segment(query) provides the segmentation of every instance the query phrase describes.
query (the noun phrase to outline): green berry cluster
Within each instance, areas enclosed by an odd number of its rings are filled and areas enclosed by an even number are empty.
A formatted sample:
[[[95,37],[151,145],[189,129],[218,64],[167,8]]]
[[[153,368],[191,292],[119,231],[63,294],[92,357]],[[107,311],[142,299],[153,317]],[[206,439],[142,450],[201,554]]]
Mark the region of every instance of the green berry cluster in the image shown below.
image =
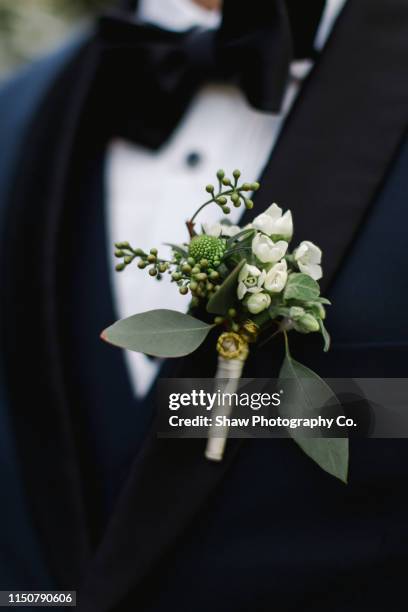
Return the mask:
[[[169,268],[169,262],[158,257],[158,251],[156,248],[152,248],[148,254],[139,248],[134,249],[128,242],[120,242],[115,244],[116,249],[115,256],[123,261],[116,265],[116,271],[122,271],[137,258],[139,259],[138,264],[137,263],[139,269],[148,269],[149,276],[156,277],[159,281],[162,277],[162,274],[166,272]]]
[[[229,204],[238,209],[243,204],[248,209],[252,209],[254,204],[252,200],[246,196],[246,192],[257,191],[261,185],[257,182],[250,183],[246,182],[239,185],[238,183],[241,173],[238,169],[234,170],[232,174],[232,178],[226,177],[224,170],[220,169],[217,173],[218,185],[218,192],[213,184],[206,185],[206,191],[213,196],[209,202],[214,202],[219,205],[225,214],[229,214],[231,211]]]
[[[174,257],[173,262],[176,264],[174,270],[171,274],[172,280],[178,284],[180,293],[184,295],[190,292],[192,297],[192,306],[197,306],[202,299],[209,299],[218,289],[219,285],[222,281],[221,275],[215,268],[213,261],[201,256],[197,250],[196,257],[191,256],[189,249],[188,257],[184,257],[178,253],[174,253]]]

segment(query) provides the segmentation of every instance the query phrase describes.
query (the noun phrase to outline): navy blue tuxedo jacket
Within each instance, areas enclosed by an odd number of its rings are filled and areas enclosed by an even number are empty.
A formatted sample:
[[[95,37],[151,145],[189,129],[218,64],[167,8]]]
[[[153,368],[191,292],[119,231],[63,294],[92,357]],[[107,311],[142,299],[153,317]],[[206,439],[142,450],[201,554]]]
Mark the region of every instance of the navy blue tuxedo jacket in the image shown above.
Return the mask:
[[[82,403],[75,379],[65,380],[64,353],[71,298],[66,293],[62,309],[59,282],[67,262],[57,250],[63,236],[67,193],[77,188],[85,157],[79,151],[87,147],[87,164],[94,153],[83,111],[93,65],[92,33],[86,34],[56,54],[37,62],[3,85],[0,91],[0,246],[1,250],[0,457],[2,500],[0,507],[0,589],[77,589],[80,608],[89,612],[133,610],[223,611],[318,610],[348,611],[405,610],[404,591],[408,554],[408,445],[405,440],[352,440],[350,452],[350,478],[347,486],[323,472],[289,440],[230,440],[224,462],[214,466],[203,459],[203,440],[158,440],[147,426],[101,532],[93,534],[93,507],[89,492],[104,484],[86,479],[78,452],[79,422],[73,422],[71,397]],[[403,0],[349,0],[328,44],[299,96],[261,179],[263,188],[257,195],[257,213],[273,200],[294,211],[298,240],[308,238],[321,245],[326,256],[324,291],[334,304],[327,319],[334,343],[328,355],[322,355],[320,340],[298,338],[292,349],[294,356],[326,377],[405,377],[408,369],[408,332],[407,232],[408,220],[408,141],[406,137],[408,106],[408,4]],[[171,376],[210,376],[215,363],[207,343],[192,358],[169,365]],[[273,377],[279,364],[280,344],[269,343],[248,362],[247,376]],[[113,431],[120,420],[125,440],[127,424],[114,391],[105,416]],[[84,258],[84,278],[92,277]]]

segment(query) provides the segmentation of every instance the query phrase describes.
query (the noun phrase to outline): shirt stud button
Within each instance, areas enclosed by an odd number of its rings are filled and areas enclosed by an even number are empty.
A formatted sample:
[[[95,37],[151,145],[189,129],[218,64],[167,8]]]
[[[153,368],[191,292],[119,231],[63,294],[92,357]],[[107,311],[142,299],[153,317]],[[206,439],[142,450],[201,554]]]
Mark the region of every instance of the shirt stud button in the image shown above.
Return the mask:
[[[192,151],[187,154],[185,158],[185,162],[188,167],[193,168],[197,167],[201,162],[202,160],[202,156],[199,152],[195,151]]]

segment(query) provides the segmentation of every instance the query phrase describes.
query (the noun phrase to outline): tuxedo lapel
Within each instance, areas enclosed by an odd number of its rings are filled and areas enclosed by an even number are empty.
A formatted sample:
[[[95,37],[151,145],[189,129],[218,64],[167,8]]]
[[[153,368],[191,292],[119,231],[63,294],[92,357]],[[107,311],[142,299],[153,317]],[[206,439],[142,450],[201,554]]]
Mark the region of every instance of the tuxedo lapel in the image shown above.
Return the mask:
[[[332,37],[306,84],[291,114],[262,178],[262,188],[257,195],[257,213],[275,200],[294,211],[298,240],[309,238],[322,246],[325,256],[325,288],[332,279],[371,203],[397,150],[405,126],[408,103],[408,83],[404,76],[408,47],[408,9],[405,0],[349,0]],[[241,445],[239,440],[229,440],[226,457],[220,465],[213,465],[203,458],[204,442],[199,440],[157,440],[154,427],[144,449],[138,458],[95,561],[81,591],[82,609],[88,612],[104,612],[113,609],[131,589],[137,589],[155,565],[174,545],[225,476]],[[172,376],[211,376],[214,371],[215,353],[210,339],[201,350],[179,366],[169,366]],[[243,222],[251,220],[251,213],[246,213]]]
[[[39,532],[50,570],[60,588],[76,586],[89,554],[88,538],[73,431],[67,404],[61,360],[60,332],[57,308],[57,249],[59,233],[59,220],[66,192],[66,183],[81,110],[89,81],[88,74],[93,61],[93,52],[89,43],[84,43],[75,56],[49,87],[26,135],[11,194],[2,255],[2,322],[11,407],[16,429],[23,474],[35,525]]]
[[[405,0],[348,0],[324,51],[311,73],[287,121],[261,180],[262,188],[257,194],[255,210],[244,216],[244,221],[249,222],[254,215],[276,200],[283,208],[290,208],[294,214],[296,243],[307,238],[322,247],[324,276],[320,284],[324,292],[330,284],[343,259],[347,254],[397,152],[407,126],[408,102],[408,81],[406,77],[406,66],[408,58],[408,6]]]

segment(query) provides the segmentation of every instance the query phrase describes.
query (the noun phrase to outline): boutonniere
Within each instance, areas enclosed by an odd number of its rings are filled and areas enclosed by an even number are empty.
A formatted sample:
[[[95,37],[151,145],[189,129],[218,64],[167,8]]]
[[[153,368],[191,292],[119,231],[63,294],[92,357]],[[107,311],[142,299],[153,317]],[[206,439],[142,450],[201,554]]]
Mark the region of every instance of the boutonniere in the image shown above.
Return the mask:
[[[233,207],[253,208],[254,203],[248,196],[259,189],[259,183],[240,182],[240,170],[235,170],[230,178],[221,169],[217,173],[218,186],[206,185],[207,199],[186,223],[186,243],[179,245],[167,243],[171,251],[170,258],[163,258],[155,246],[147,252],[126,242],[116,243],[117,271],[121,272],[134,263],[158,282],[167,273],[178,291],[190,299],[188,314],[163,308],[141,313],[116,322],[102,333],[103,340],[122,348],[164,358],[185,356],[195,351],[215,327],[220,330],[214,350],[218,351],[218,366],[215,378],[229,381],[229,391],[236,389],[250,351],[255,351],[258,344],[278,335],[283,336],[286,352],[279,377],[291,381],[291,405],[295,405],[298,414],[312,416],[321,400],[328,397],[328,386],[314,372],[294,359],[289,351],[289,338],[292,333],[321,333],[325,352],[329,349],[330,338],[324,324],[328,300],[320,295],[319,280],[322,276],[322,252],[318,246],[307,240],[291,249],[293,223],[291,211],[284,211],[275,203],[243,228],[230,224],[225,216],[219,223],[198,225],[198,217],[207,206],[218,206],[220,214],[228,215]],[[302,437],[294,430],[288,431],[306,454],[325,470],[343,481],[347,480],[348,458],[348,438]],[[206,451],[207,459],[217,461],[222,459],[228,431],[221,436],[209,434]],[[206,310],[212,322],[203,321],[194,316],[199,307]]]

